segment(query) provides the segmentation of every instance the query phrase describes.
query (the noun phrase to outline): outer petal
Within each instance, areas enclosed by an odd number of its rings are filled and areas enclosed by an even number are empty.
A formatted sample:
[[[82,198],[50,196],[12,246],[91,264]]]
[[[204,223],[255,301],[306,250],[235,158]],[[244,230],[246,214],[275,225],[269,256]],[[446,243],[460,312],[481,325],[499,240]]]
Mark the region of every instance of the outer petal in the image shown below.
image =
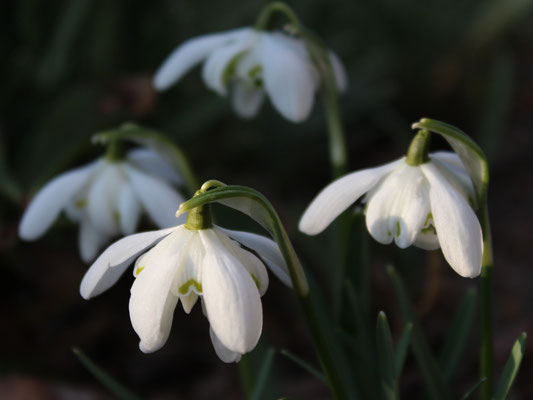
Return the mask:
[[[348,80],[347,76],[346,71],[343,64],[335,52],[329,51],[328,55],[335,79],[337,88],[340,92],[345,92],[348,87]]]
[[[221,230],[227,234],[231,238],[248,248],[256,252],[261,259],[274,274],[279,279],[287,286],[292,287],[292,284],[288,268],[276,242],[264,236],[252,233],[225,229],[218,227]]]
[[[241,354],[237,352],[232,351],[223,345],[216,335],[210,326],[209,332],[211,340],[213,344],[214,349],[217,355],[222,361],[226,363],[239,362],[241,358]]]
[[[80,222],[79,235],[78,239],[79,249],[82,260],[86,263],[90,262],[97,256],[98,252],[106,241],[110,238],[104,233],[97,231],[87,218],[83,218]]]
[[[144,252],[147,248],[152,246],[177,228],[170,228],[162,230],[140,233],[126,237],[114,243],[105,250],[91,266],[83,278],[80,287],[80,293],[83,298],[88,299],[93,297],[103,292],[112,286],[116,282],[126,269],[140,253]]]
[[[307,208],[302,217],[299,224],[299,230],[309,235],[314,235],[321,232],[339,215],[360,197],[377,184],[380,179],[399,165],[405,161],[401,159],[379,167],[359,171],[349,174],[333,182],[323,189]]]
[[[138,199],[129,182],[125,182],[120,189],[118,196],[118,203],[116,207],[119,214],[119,223],[121,231],[123,235],[130,235],[135,232],[141,212],[141,207]]]
[[[203,262],[203,298],[209,321],[214,332],[224,346],[230,350],[242,354],[251,351],[258,342],[262,328],[262,309],[259,292],[253,280],[248,272],[235,257],[228,253],[218,241],[213,231],[199,231],[207,252]]]
[[[130,166],[126,166],[125,170],[129,178],[133,188],[149,215],[156,224],[161,227],[166,227],[176,225],[181,222],[175,215],[176,211],[181,203],[186,200],[181,195],[160,179],[153,177]]]
[[[248,250],[242,248],[238,242],[231,240],[229,236],[219,228],[215,227],[213,230],[216,232],[220,241],[224,246],[239,262],[251,275],[260,293],[260,296],[263,296],[267,289],[269,284],[269,280],[265,265],[258,257]]]
[[[431,207],[436,230],[443,253],[447,261],[458,274],[465,277],[475,277],[480,275],[483,249],[482,232],[477,217],[467,202],[440,173],[432,162],[420,165],[430,184],[430,195]]]
[[[188,40],[174,50],[167,58],[162,65],[156,72],[153,83],[155,88],[159,90],[165,90],[178,80],[193,67],[207,57],[212,51],[230,41],[235,39],[251,30],[250,28],[243,28],[226,32],[206,35]]]
[[[232,86],[232,91],[231,95],[233,107],[238,116],[248,119],[254,117],[257,113],[264,100],[264,89],[256,87],[251,84],[246,82],[236,81]]]
[[[179,298],[173,294],[171,288],[182,254],[182,250],[192,236],[192,232],[185,229],[178,229],[164,239],[150,251],[150,255],[143,260],[147,262],[143,270],[139,273],[132,286],[129,307],[131,321],[134,329],[140,338],[139,348],[146,353],[154,352],[163,346],[167,339],[171,328],[174,310]]]
[[[202,77],[207,87],[213,90],[223,97],[227,94],[227,90],[226,85],[228,77],[228,70],[236,58],[250,47],[255,39],[256,33],[250,32],[249,34],[243,35],[237,40],[218,49],[212,52],[204,64],[202,71]]]
[[[287,43],[291,38],[265,33],[262,38],[261,49],[261,55],[265,88],[274,106],[284,117],[293,122],[301,122],[307,118],[311,110],[314,100],[314,93],[317,88],[314,77],[316,73],[315,68],[309,59],[301,56]]]
[[[55,178],[43,187],[32,200],[25,212],[19,226],[19,236],[25,240],[34,240],[40,237],[50,226],[58,216],[61,210],[66,206],[69,201],[86,183],[100,163],[98,161],[62,174]]]
[[[391,243],[393,239],[400,248],[405,248],[414,243],[427,218],[430,208],[428,189],[428,184],[420,168],[411,166],[404,163],[386,177],[374,192],[368,195],[368,204],[366,212],[366,225],[371,235],[379,242],[385,244]]]
[[[120,164],[107,162],[101,170],[92,183],[89,189],[87,199],[87,212],[91,222],[96,229],[110,236],[115,236],[118,232],[118,222],[119,216],[116,209],[116,202],[120,188],[126,183]]]
[[[161,177],[163,179],[173,184],[178,185],[183,184],[183,179],[180,175],[168,160],[154,150],[146,148],[138,148],[130,151],[127,156],[128,161],[134,166],[152,175]]]

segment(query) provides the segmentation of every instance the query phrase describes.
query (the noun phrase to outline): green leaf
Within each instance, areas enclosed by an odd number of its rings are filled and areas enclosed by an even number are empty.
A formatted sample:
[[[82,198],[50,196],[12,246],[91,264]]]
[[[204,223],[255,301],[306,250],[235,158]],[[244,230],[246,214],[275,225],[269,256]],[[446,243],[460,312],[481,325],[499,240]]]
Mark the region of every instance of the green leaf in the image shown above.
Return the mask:
[[[463,298],[451,323],[446,336],[446,340],[442,348],[439,360],[439,364],[443,372],[445,380],[450,380],[464,350],[468,341],[470,332],[476,315],[476,298],[477,294],[475,289],[469,289]]]
[[[497,400],[504,400],[507,398],[509,391],[512,386],[517,374],[525,352],[525,343],[527,335],[524,331],[518,338],[513,346],[511,353],[502,373],[495,392],[494,399]]]
[[[405,321],[409,321],[413,323],[412,338],[412,344],[415,357],[420,367],[420,371],[424,378],[431,399],[443,400],[451,398],[451,394],[449,389],[446,385],[441,371],[432,353],[424,335],[416,319],[415,313],[407,294],[403,281],[392,266],[386,270],[393,283],[401,312]]]
[[[419,122],[413,124],[413,129],[421,129],[433,132],[442,136],[450,145],[454,151],[458,154],[470,175],[474,185],[478,199],[478,204],[485,204],[489,181],[489,169],[487,160],[485,154],[477,144],[465,133],[459,129],[451,125],[438,121],[426,118],[422,118]]]
[[[273,348],[269,348],[266,353],[257,377],[255,383],[254,389],[250,397],[251,400],[259,400],[263,398],[267,380],[271,370],[274,356],[275,352]]]
[[[117,399],[124,400],[140,400],[140,397],[131,392],[131,391],[118,382],[88,357],[77,347],[73,347],[72,351],[80,361],[94,377],[114,395]]]
[[[301,358],[292,353],[289,350],[283,349],[279,352],[292,361],[313,376],[323,383],[327,385],[327,381],[324,375],[319,370],[312,366]]]
[[[399,398],[398,382],[396,378],[394,363],[394,355],[392,337],[385,313],[380,311],[377,318],[376,331],[377,359],[380,385],[382,397],[385,400],[393,400]]]
[[[483,383],[488,379],[485,377],[481,378],[476,384],[467,391],[462,398],[462,400],[466,400],[470,399],[475,392],[481,385]]]
[[[183,213],[200,206],[214,202],[217,202],[235,209],[248,215],[266,229],[277,243],[288,267],[295,292],[299,297],[304,298],[308,295],[309,289],[306,277],[302,267],[294,249],[282,224],[279,217],[270,203],[262,194],[253,189],[247,187],[234,185],[227,185],[229,186],[218,187],[196,195],[191,199],[180,205],[178,213]]]
[[[183,151],[176,144],[161,133],[152,129],[144,128],[132,123],[125,123],[120,128],[98,133],[93,136],[93,142],[97,142],[105,144],[114,140],[123,140],[151,148],[171,162],[183,177],[191,196],[199,187],[197,180]]]
[[[399,378],[401,375],[407,354],[412,335],[413,325],[411,322],[407,323],[401,336],[399,340],[395,354],[395,366],[396,376]]]

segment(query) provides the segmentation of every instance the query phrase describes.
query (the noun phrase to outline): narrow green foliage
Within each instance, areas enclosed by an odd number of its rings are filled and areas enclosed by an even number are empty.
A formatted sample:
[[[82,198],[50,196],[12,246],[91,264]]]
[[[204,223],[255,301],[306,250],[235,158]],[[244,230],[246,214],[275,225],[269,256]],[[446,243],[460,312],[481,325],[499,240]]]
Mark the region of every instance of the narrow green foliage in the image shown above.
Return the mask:
[[[441,371],[434,357],[423,333],[417,322],[413,308],[408,297],[406,289],[402,280],[392,265],[387,271],[393,283],[401,312],[405,321],[411,321],[413,325],[412,336],[412,343],[414,354],[420,367],[420,371],[424,378],[431,399],[442,400],[451,398],[451,393],[446,385]]]
[[[327,381],[325,377],[319,370],[312,366],[301,358],[286,349],[281,349],[280,353],[292,361],[313,376],[322,382],[322,383],[327,384]]]
[[[88,357],[77,347],[73,347],[72,350],[75,355],[91,374],[119,400],[140,400],[140,397],[131,392],[131,391],[118,382]]]
[[[478,388],[485,382],[487,378],[482,378],[471,388],[466,392],[462,398],[462,400],[469,400]]]
[[[385,400],[394,400],[399,398],[398,382],[395,370],[394,357],[394,353],[391,333],[385,313],[380,311],[377,318],[376,331],[377,357],[379,376],[379,384],[381,391],[381,397]]]
[[[265,393],[266,383],[271,370],[275,353],[274,348],[269,348],[266,352],[263,361],[259,370],[258,375],[255,381],[255,385],[252,393],[249,400],[259,400],[263,398]]]
[[[463,298],[458,308],[446,335],[446,340],[442,348],[439,360],[439,364],[442,370],[445,379],[449,381],[459,362],[468,341],[470,332],[476,315],[476,300],[477,294],[475,289],[469,289]]]
[[[401,336],[398,343],[395,354],[395,367],[396,375],[398,379],[400,378],[411,341],[413,326],[411,322],[407,323]]]
[[[525,343],[527,335],[524,331],[517,339],[514,344],[507,362],[505,366],[497,386],[494,397],[495,400],[504,400],[506,399],[515,379],[521,364],[525,351]]]

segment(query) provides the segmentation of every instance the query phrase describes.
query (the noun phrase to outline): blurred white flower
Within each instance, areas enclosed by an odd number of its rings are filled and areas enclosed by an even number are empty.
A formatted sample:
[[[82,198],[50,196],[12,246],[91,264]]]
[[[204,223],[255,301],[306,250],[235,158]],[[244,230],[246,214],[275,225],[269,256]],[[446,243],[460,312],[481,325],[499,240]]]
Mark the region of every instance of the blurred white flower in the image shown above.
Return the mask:
[[[185,200],[171,185],[179,183],[181,178],[163,158],[152,150],[140,148],[130,151],[124,160],[112,162],[102,158],[89,164],[64,173],[55,178],[44,186],[31,201],[23,216],[19,226],[19,236],[25,240],[35,240],[42,236],[50,227],[63,210],[71,220],[79,223],[79,248],[82,259],[86,262],[93,260],[102,246],[114,236],[134,233],[141,215],[144,210],[158,227],[168,227],[176,224],[175,207]]]
[[[347,175],[335,181],[325,188],[311,203],[300,220],[299,229],[306,234],[313,235],[320,233],[339,215],[365,193],[367,229],[375,240],[383,244],[390,244],[393,240],[401,249],[413,245],[428,250],[441,248],[445,258],[454,270],[460,275],[466,277],[475,277],[480,274],[483,249],[482,233],[480,224],[470,204],[475,205],[475,194],[472,182],[462,162],[455,153],[447,152],[429,153],[430,161],[417,166],[408,165],[403,158],[380,167],[362,170]]]
[[[264,99],[266,92],[275,108],[287,119],[294,122],[301,122],[307,118],[312,108],[315,92],[320,86],[320,77],[303,40],[280,32],[271,32],[261,31],[251,28],[243,28],[226,32],[204,35],[184,42],[173,51],[156,73],[153,85],[159,90],[165,90],[180,79],[187,72],[197,64],[204,62],[202,76],[207,87],[224,97],[230,92],[234,109],[241,117],[250,118],[256,115]],[[344,91],[347,86],[347,77],[341,61],[331,50],[329,56],[339,91]]]
[[[183,225],[168,229],[136,234],[122,239],[110,246],[88,270],[81,283],[80,294],[86,299],[96,296],[112,286],[137,256],[134,272],[136,278],[131,289],[129,308],[131,321],[134,329],[140,338],[140,350],[147,353],[159,350],[165,343],[170,333],[175,307],[180,299],[185,312],[189,313],[200,296],[202,302],[202,308],[210,324],[210,335],[215,351],[223,362],[238,362],[243,354],[252,350],[258,342],[262,328],[262,307],[260,297],[265,293],[269,281],[264,263],[286,284],[290,286],[290,279],[286,265],[276,243],[266,237],[250,233],[226,230],[215,226],[209,229],[189,230]],[[154,245],[152,249],[138,256]]]

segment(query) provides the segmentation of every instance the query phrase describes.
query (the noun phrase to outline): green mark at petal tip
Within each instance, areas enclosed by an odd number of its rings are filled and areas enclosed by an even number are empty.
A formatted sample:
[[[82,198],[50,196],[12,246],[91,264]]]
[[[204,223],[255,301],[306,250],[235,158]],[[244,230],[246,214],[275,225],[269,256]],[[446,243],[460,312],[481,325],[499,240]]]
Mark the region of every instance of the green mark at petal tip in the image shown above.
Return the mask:
[[[77,201],[76,199],[75,205],[77,208],[82,209],[86,207],[87,205],[87,200],[85,199],[78,199]]]
[[[144,266],[141,266],[137,267],[137,268],[135,272],[135,276],[137,276],[143,271],[145,267]]]
[[[396,237],[399,237],[401,234],[401,226],[400,221],[397,220],[396,224],[396,228],[397,232],[396,233]]]
[[[114,211],[113,214],[113,218],[116,224],[117,222],[117,225],[120,221],[120,215],[118,211]]]
[[[259,289],[257,290],[260,290],[260,286],[258,278],[254,275],[256,274],[250,273],[251,276],[255,283],[257,288]]]
[[[178,291],[180,294],[187,295],[189,292],[190,286],[194,286],[195,290],[200,294],[202,293],[202,284],[197,281],[191,278],[189,280],[179,287]]]

